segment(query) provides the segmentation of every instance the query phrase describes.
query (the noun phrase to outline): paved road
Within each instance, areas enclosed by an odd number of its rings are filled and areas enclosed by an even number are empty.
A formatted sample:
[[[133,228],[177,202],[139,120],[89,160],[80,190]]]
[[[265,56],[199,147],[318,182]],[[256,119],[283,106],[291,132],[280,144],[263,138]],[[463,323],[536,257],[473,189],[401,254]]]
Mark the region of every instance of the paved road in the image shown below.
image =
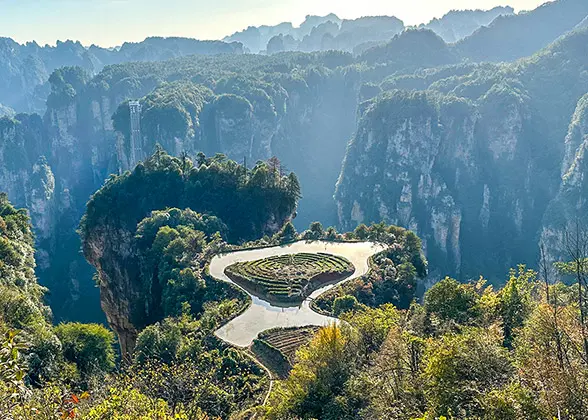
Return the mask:
[[[368,261],[371,256],[385,249],[384,245],[365,242],[336,243],[321,241],[308,242],[300,241],[289,245],[253,250],[238,251],[214,257],[210,264],[210,274],[220,280],[235,284],[224,272],[225,268],[237,262],[251,261],[278,255],[301,253],[314,253],[323,252],[344,257],[354,265],[355,271],[353,275],[334,284],[327,285],[315,291],[302,304],[279,305],[270,303],[257,296],[245,291],[252,297],[252,305],[242,314],[219,329],[214,333],[223,340],[238,347],[248,347],[260,332],[277,327],[286,327],[316,325],[321,327],[338,320],[321,315],[310,309],[310,301],[328,290],[343,282],[362,276],[369,270]]]

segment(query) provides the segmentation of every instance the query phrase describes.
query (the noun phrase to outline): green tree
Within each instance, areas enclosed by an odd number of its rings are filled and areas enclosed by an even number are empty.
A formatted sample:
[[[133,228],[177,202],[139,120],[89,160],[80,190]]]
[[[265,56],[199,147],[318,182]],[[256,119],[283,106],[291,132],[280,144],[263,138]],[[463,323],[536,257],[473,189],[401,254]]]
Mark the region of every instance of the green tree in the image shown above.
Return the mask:
[[[182,343],[182,331],[180,326],[170,320],[164,320],[163,323],[158,323],[147,327],[139,334],[134,352],[134,359],[137,363],[142,364],[152,360],[168,363],[174,361]]]
[[[461,284],[456,279],[446,278],[436,284],[425,294],[424,303],[424,307],[429,313],[434,315],[443,321],[447,321],[465,325],[475,323],[481,314],[479,304],[480,296],[474,284]]]
[[[62,344],[64,357],[67,361],[75,364],[81,379],[85,382],[95,375],[102,375],[110,371],[115,368],[114,335],[112,332],[101,325],[97,324],[66,323],[55,326],[55,332]]]
[[[347,338],[343,334],[339,327],[333,325],[320,329],[308,346],[299,350],[297,354],[298,362],[293,368],[288,379],[283,383],[278,385],[275,396],[274,405],[269,416],[280,418],[290,415],[298,416],[302,418],[323,418],[332,403],[334,396],[340,394],[346,381],[350,375],[350,368],[346,353]]]
[[[296,239],[297,237],[297,233],[295,228],[292,222],[288,221],[283,227],[279,233],[278,232],[278,237],[282,243],[290,242]]]
[[[368,227],[364,224],[359,224],[354,231],[354,234],[357,239],[362,240],[367,240],[369,236],[369,231]]]
[[[482,402],[484,415],[483,420],[494,420],[498,419],[503,420],[533,419],[548,418],[541,410],[532,390],[519,383],[513,382],[503,388],[496,389],[489,392],[484,396]]]
[[[333,315],[338,316],[345,312],[355,310],[359,305],[357,300],[354,296],[347,295],[340,297],[336,298],[333,303]]]
[[[579,309],[576,302],[571,303],[562,303],[557,309],[557,318],[554,317],[555,308],[545,303],[536,305],[529,317],[514,339],[514,358],[521,382],[525,384],[533,391],[539,407],[544,414],[543,418],[557,418],[559,412],[567,418],[571,419],[584,417],[587,409],[588,393],[588,363],[583,356],[583,347],[582,324]],[[578,290],[572,286],[573,291]]]
[[[114,387],[110,389],[107,396],[101,401],[89,409],[83,416],[84,419],[91,420],[121,420],[138,419],[163,420],[188,419],[186,413],[182,410],[172,410],[164,400],[156,398],[152,398],[142,394],[139,390],[131,388]],[[189,417],[196,420],[206,420],[208,417],[201,412]]]
[[[394,325],[390,330],[379,352],[373,358],[373,362],[360,371],[357,381],[352,384],[354,389],[350,389],[351,399],[359,401],[360,407],[365,407],[362,411],[364,418],[373,419],[404,419],[421,417],[426,410],[426,403],[422,373],[424,361],[425,340],[406,331],[399,325]]]
[[[18,335],[16,331],[7,331],[0,344],[0,396],[0,413],[11,413],[20,403],[26,392],[25,382],[26,370],[24,361],[20,352],[26,348],[24,344],[18,341]]]
[[[519,266],[518,270],[511,270],[509,280],[499,293],[499,309],[502,322],[505,339],[504,345],[510,348],[516,334],[516,330],[522,327],[533,310],[533,303],[531,293],[536,281],[537,273],[531,270],[527,270],[525,266]]]
[[[484,414],[483,406],[479,403],[483,396],[488,392],[506,385],[510,380],[513,370],[507,350],[502,347],[502,335],[495,329],[481,329],[473,328],[465,331],[461,334],[449,334],[437,339],[431,339],[427,345],[426,356],[427,362],[424,372],[427,399],[428,403],[428,414],[433,417],[453,415],[458,418],[478,418]]]
[[[335,227],[329,226],[331,227],[328,227],[325,233],[325,238],[328,240],[336,240],[340,237],[339,236]]]
[[[317,240],[322,238],[324,235],[324,230],[322,224],[319,222],[312,222],[308,230],[305,235],[305,239]]]

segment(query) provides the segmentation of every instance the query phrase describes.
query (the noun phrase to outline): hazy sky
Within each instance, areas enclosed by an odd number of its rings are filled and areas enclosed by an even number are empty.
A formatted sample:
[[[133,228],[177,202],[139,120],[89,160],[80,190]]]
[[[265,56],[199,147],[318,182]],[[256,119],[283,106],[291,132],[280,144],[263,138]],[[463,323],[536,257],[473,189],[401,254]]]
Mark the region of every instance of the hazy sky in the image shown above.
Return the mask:
[[[518,10],[531,10],[547,0],[235,0],[7,0],[0,0],[0,36],[12,37],[20,42],[35,40],[41,44],[54,44],[56,40],[76,39],[87,45],[93,43],[105,46],[114,46],[126,41],[139,41],[148,36],[182,36],[203,39],[217,39],[248,26],[254,26],[291,21],[298,25],[307,14],[324,15],[332,11],[342,18],[353,18],[369,15],[395,15],[407,24],[416,24],[429,21],[432,17],[439,17],[451,9],[488,9],[498,5],[509,5]]]

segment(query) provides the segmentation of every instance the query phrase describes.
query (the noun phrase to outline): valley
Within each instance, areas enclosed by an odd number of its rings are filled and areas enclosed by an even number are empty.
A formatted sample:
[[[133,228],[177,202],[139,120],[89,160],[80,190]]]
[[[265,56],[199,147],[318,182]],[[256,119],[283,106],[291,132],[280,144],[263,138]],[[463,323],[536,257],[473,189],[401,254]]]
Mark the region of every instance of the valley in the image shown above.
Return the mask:
[[[444,13],[410,26],[398,16],[371,16],[333,13],[299,19],[290,13],[285,23],[261,25],[271,7],[259,5],[245,30],[230,26],[250,16],[249,5],[222,0],[205,17],[224,15],[213,29],[228,28],[223,40],[152,36],[110,48],[68,40],[49,45],[0,38],[0,418],[10,420],[298,420],[461,419],[465,420],[588,419],[588,165],[588,1],[555,0],[524,11],[519,0],[487,10],[449,10],[450,0],[434,2]],[[163,29],[167,20],[189,21],[189,31],[208,29],[186,11],[203,5],[129,1],[85,5],[115,11],[106,22],[98,12],[92,25],[120,21],[132,9],[132,22],[102,34],[118,39],[139,24]],[[49,9],[62,11],[63,28],[88,17],[69,15],[80,6],[66,1],[25,11],[28,17],[45,11],[38,27],[22,17],[24,1],[1,5],[5,28],[52,31]],[[271,13],[286,12],[285,3],[272,5]],[[368,11],[367,4],[345,6]]]

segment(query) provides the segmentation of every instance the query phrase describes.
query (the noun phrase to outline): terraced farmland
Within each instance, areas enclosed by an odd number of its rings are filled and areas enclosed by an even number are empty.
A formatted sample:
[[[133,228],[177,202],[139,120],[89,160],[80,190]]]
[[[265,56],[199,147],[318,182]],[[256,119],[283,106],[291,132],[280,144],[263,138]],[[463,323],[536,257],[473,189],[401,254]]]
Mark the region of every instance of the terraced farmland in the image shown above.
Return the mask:
[[[271,330],[261,333],[260,332],[259,338],[282,353],[292,365],[294,362],[296,351],[302,346],[308,344],[316,332],[318,331],[319,327],[311,326],[310,327],[292,328],[283,328]]]
[[[244,262],[239,262],[229,266],[225,270],[226,275],[244,288],[270,300],[282,302],[301,302],[315,290],[325,283],[340,280],[354,273],[354,266],[346,259],[342,257],[324,253],[299,253],[274,256],[259,260]]]
[[[256,357],[277,376],[282,379],[286,379],[295,362],[296,353],[299,348],[309,343],[313,336],[320,328],[316,326],[309,326],[305,327],[277,328],[261,332],[253,342],[251,350]]]

